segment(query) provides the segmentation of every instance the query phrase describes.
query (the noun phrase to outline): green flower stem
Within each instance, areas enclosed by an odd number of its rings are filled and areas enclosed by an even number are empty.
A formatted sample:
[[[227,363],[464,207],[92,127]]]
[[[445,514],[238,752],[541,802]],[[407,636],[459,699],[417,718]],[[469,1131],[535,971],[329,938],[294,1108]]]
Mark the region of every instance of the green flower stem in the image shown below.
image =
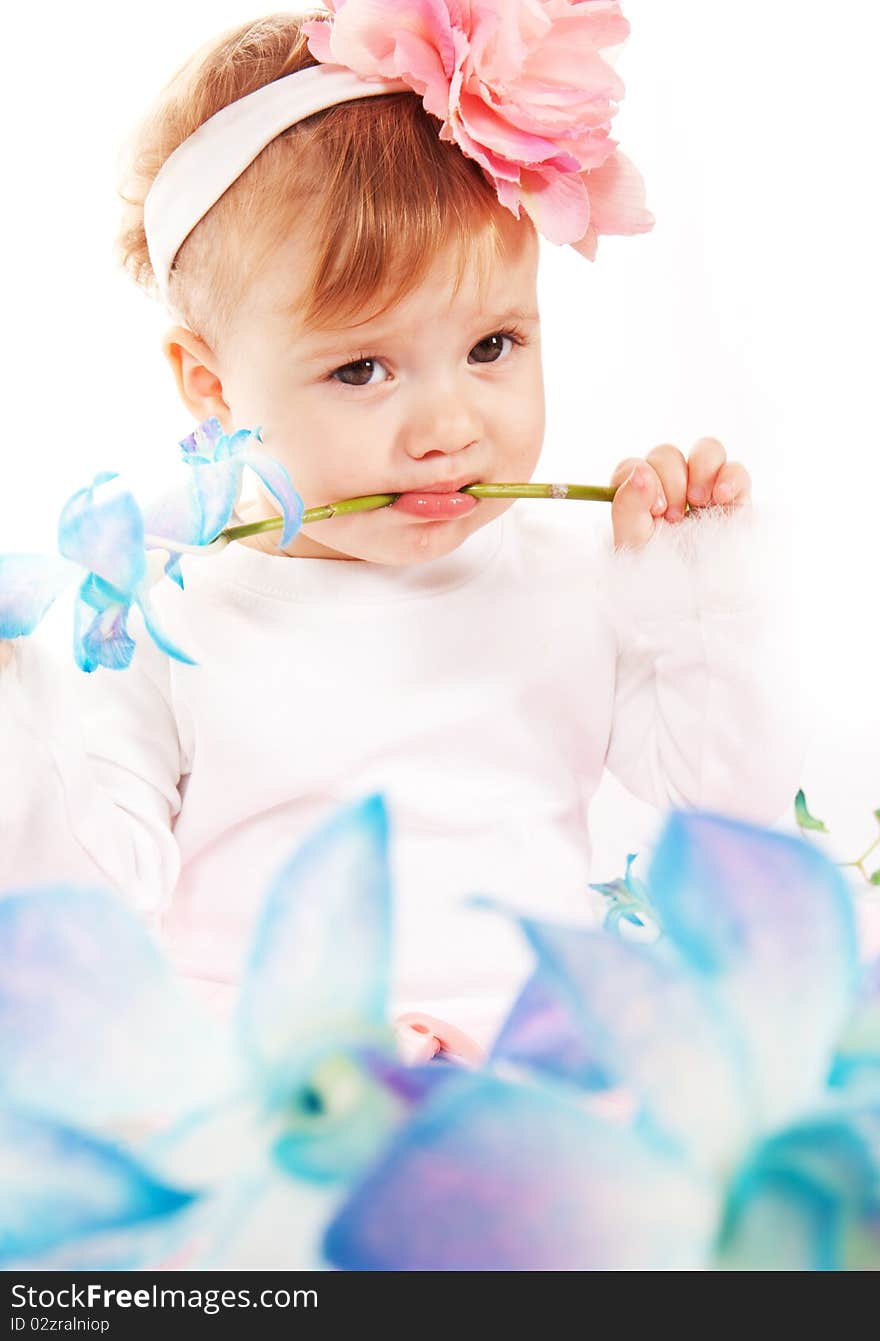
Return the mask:
[[[493,483],[467,486],[458,492],[470,494],[480,498],[532,498],[565,499],[612,502],[616,492],[615,487],[549,483]],[[174,553],[213,554],[223,549],[232,541],[283,528],[283,517],[277,516],[259,521],[228,527],[217,535],[214,540],[202,545],[189,544],[154,535],[146,535],[146,544]],[[304,510],[302,524],[308,524],[335,516],[380,509],[393,503],[400,496],[397,492],[356,497]]]
[[[571,484],[509,483],[468,485],[459,491],[480,498],[534,498],[567,499],[612,502],[616,492],[615,488],[609,487]],[[379,494],[353,498],[305,510],[302,524],[307,524],[334,516],[379,509],[394,503],[400,494]],[[217,539],[225,543],[283,527],[283,518],[277,517],[227,528]],[[203,550],[213,548],[217,541],[210,546],[204,546]]]
[[[867,882],[872,883],[872,878],[863,864],[870,855],[880,844],[880,836],[875,840],[860,857],[853,861],[838,863],[843,867],[856,867]]]
[[[795,798],[795,818],[802,838],[807,838],[807,832],[811,830],[827,833],[828,831],[824,823],[811,815],[807,807],[804,792],[800,789]],[[856,868],[867,883],[874,886],[880,885],[880,869],[870,874],[864,864],[873,851],[880,845],[880,836],[879,834],[863,853],[855,860],[834,863],[840,868]],[[873,812],[875,820],[880,824],[880,807]]]

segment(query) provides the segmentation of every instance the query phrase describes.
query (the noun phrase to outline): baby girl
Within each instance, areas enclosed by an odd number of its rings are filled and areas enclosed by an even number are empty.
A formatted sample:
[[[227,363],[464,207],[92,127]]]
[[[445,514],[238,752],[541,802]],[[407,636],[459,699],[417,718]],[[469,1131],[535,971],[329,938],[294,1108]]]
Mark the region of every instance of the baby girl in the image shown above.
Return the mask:
[[[0,693],[3,740],[1,887],[61,879],[112,885],[160,931],[179,970],[220,1011],[232,997],[260,897],[292,850],[342,804],[381,791],[390,811],[394,888],[392,1016],[416,1025],[429,1053],[440,1043],[461,1054],[487,1046],[531,968],[528,951],[511,925],[467,900],[480,892],[542,917],[591,923],[589,806],[606,768],[648,804],[713,809],[770,824],[783,814],[797,790],[804,734],[788,699],[790,673],[760,558],[748,472],[711,436],[683,450],[667,442],[618,465],[613,506],[483,499],[458,491],[473,482],[529,481],[541,457],[545,417],[537,288],[539,232],[593,260],[598,232],[646,232],[639,175],[607,137],[620,80],[598,51],[624,41],[628,28],[615,3],[399,6],[350,0],[330,14],[276,15],[241,27],[202,48],[174,77],[131,140],[120,255],[129,274],[164,301],[173,322],[162,343],[182,401],[197,423],[216,415],[225,432],[261,425],[265,450],[285,466],[307,507],[373,493],[400,495],[391,506],[304,525],[284,551],[272,530],[229,545],[218,557],[183,559],[184,588],[153,588],[165,630],[198,664],[170,661],[142,632],[129,670],[85,675],[54,660],[37,638],[6,645]],[[276,502],[262,490],[236,509],[240,522],[275,516]]]

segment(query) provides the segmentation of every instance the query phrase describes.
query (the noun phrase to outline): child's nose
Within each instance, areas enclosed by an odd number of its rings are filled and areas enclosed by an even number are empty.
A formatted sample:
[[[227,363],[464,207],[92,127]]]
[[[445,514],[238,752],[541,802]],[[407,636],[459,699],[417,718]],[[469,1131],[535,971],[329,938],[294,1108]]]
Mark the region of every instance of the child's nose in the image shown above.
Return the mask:
[[[419,460],[433,455],[438,458],[449,455],[455,455],[480,442],[486,431],[485,417],[475,403],[475,395],[451,384],[442,384],[438,389],[426,390],[422,396],[417,395],[405,437],[405,448],[411,456]]]

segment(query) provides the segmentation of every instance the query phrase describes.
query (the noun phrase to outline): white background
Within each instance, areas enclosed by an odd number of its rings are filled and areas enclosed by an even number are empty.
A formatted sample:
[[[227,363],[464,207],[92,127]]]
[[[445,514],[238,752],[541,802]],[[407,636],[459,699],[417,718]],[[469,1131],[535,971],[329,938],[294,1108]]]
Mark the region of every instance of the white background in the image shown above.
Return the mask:
[[[876,49],[880,23],[869,0],[741,0],[735,5],[692,0],[630,0],[622,5],[633,32],[616,65],[628,88],[613,133],[644,174],[656,228],[644,237],[601,239],[597,263],[543,243],[541,298],[548,406],[548,442],[536,478],[606,483],[617,460],[671,440],[686,452],[700,435],[716,435],[752,472],[756,499],[779,509],[779,562],[795,564],[803,681],[814,708],[814,735],[802,782],[811,806],[833,829],[827,848],[841,859],[856,856],[875,836],[871,811],[880,805],[880,716],[876,655],[880,493],[877,389],[878,213]],[[192,428],[158,348],[164,317],[114,266],[116,156],[124,135],[175,69],[195,48],[227,26],[270,10],[229,0],[69,5],[46,0],[34,34],[25,9],[7,39],[0,103],[6,193],[2,214],[4,471],[0,480],[0,550],[51,548],[59,506],[98,469],[117,469],[149,484]],[[640,849],[654,829],[655,814],[608,781],[593,812],[597,881],[621,872],[626,851]]]

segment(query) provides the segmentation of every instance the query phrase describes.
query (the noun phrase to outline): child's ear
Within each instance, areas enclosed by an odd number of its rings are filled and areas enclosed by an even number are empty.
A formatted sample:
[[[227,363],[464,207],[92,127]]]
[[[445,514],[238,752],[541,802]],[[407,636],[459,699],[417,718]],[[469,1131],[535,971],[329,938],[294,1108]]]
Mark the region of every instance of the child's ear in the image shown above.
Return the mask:
[[[218,372],[218,361],[210,348],[201,338],[184,326],[176,325],[169,329],[161,339],[162,350],[172,369],[181,399],[199,423],[213,416],[219,418],[224,432],[232,432],[232,415],[223,395],[223,389]]]

